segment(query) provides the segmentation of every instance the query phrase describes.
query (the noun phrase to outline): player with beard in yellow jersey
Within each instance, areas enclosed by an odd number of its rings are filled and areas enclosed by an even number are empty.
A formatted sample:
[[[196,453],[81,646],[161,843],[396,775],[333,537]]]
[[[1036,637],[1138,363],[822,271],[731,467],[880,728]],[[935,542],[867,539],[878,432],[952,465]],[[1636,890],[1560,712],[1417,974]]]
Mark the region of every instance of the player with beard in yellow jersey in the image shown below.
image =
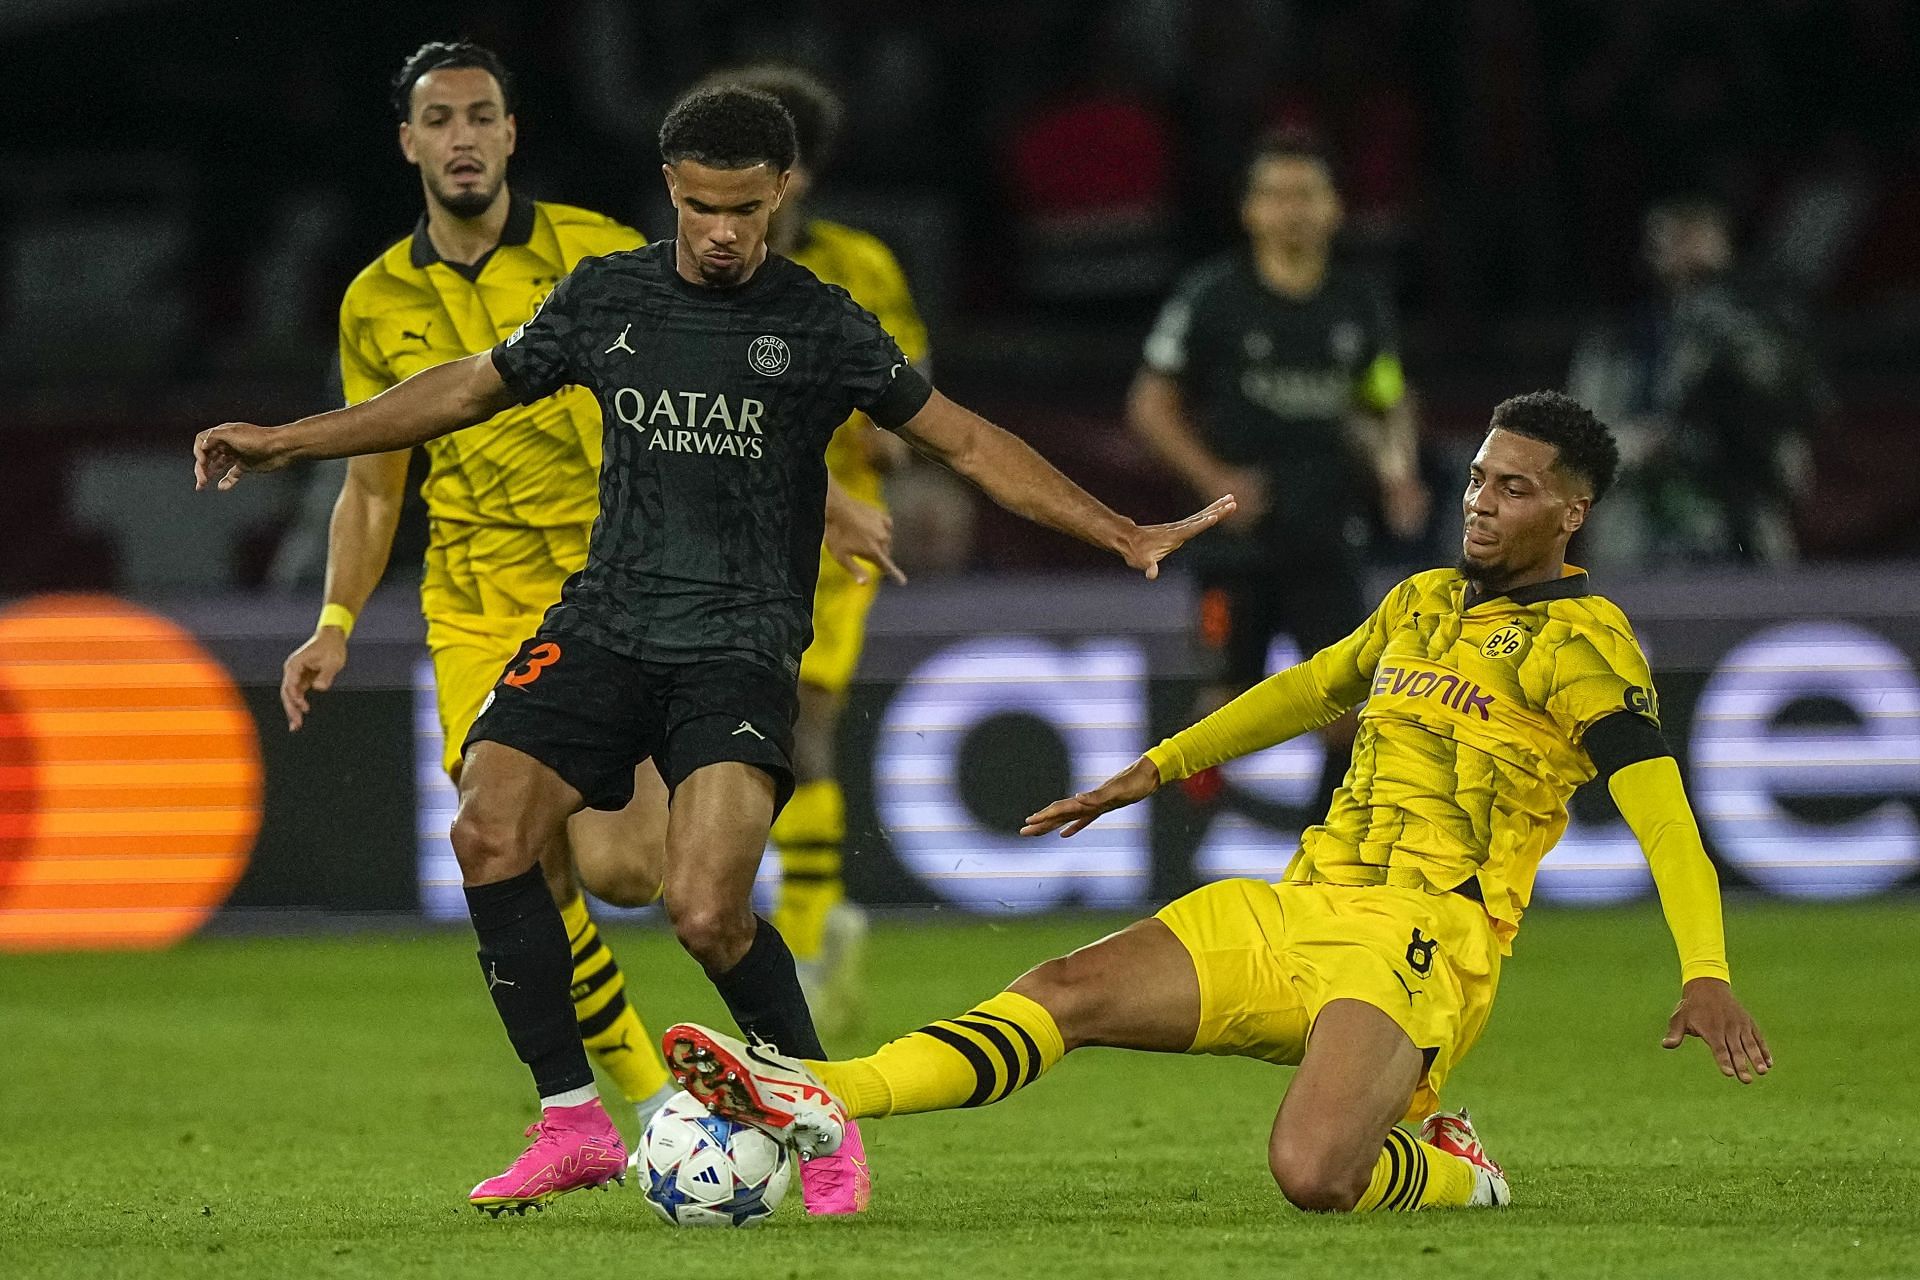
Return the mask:
[[[1563,559],[1568,541],[1614,478],[1619,454],[1609,431],[1569,397],[1545,391],[1502,402],[1467,476],[1460,564],[1403,581],[1355,632],[1253,688],[1093,790],[1053,803],[1030,817],[1023,833],[1072,835],[1099,817],[1197,771],[1309,732],[1356,706],[1361,712],[1350,766],[1323,825],[1308,830],[1279,884],[1237,878],[1207,885],[1110,937],[1030,971],[1001,994],[850,1061],[803,1062],[685,1023],[666,1032],[673,1073],[710,1109],[827,1153],[850,1120],[991,1104],[1032,1083],[1074,1048],[1093,1046],[1248,1057],[1297,1067],[1271,1130],[1267,1163],[1286,1199],[1305,1210],[1360,1211],[1507,1205],[1511,1187],[1463,1112],[1438,1110],[1438,1090],[1482,1032],[1540,862],[1564,831],[1573,789],[1600,776],[1646,855],[1678,953],[1681,994],[1661,1044],[1701,1037],[1724,1075],[1748,1083],[1773,1065],[1765,1040],[1730,988],[1717,881],[1663,737],[1648,665],[1622,612]]]
[[[781,859],[782,877],[774,922],[794,953],[819,1029],[827,1035],[846,1032],[858,1023],[862,991],[861,958],[866,930],[865,914],[845,897],[842,867],[845,832],[844,801],[835,761],[839,718],[863,647],[866,619],[878,589],[877,577],[863,570],[851,572],[823,551],[813,613],[814,638],[802,657],[794,761],[797,789],[771,831]],[[809,214],[806,199],[831,157],[844,109],[834,93],[808,71],[782,64],[766,64],[718,73],[709,82],[740,84],[778,99],[794,121],[799,153],[784,200],[771,225],[770,248],[806,267],[823,281],[840,286],[892,336],[908,359],[926,373],[928,331],[915,308],[904,272],[886,244],[867,232]],[[825,457],[830,474],[849,497],[884,512],[883,475],[905,461],[907,448],[897,435],[876,429],[863,414],[855,414],[836,431]],[[885,566],[897,582],[905,579],[890,564]]]
[[[506,171],[517,140],[510,75],[496,54],[475,44],[427,43],[407,59],[393,85],[401,150],[419,170],[427,207],[411,235],[385,251],[351,282],[340,308],[340,363],[346,403],[365,401],[424,369],[490,349],[531,317],[547,293],[584,258],[643,246],[641,234],[603,215],[564,205],[532,201],[509,190]],[[572,389],[427,444],[429,466],[423,489],[431,531],[421,590],[444,742],[444,767],[457,782],[463,740],[502,671],[584,558],[597,511],[603,419],[590,392]],[[583,811],[569,823],[567,843],[542,861],[573,946],[573,1007],[585,1045],[645,1121],[673,1092],[650,1037],[625,995],[625,978],[590,917],[580,885],[617,905],[645,905],[657,895],[668,797],[652,762],[636,770],[634,801],[618,812]],[[325,604],[314,634],[286,661],[281,695],[293,730],[309,713],[309,690],[327,690],[345,663],[352,623],[385,570],[404,494],[410,450],[353,458],[330,524]]]

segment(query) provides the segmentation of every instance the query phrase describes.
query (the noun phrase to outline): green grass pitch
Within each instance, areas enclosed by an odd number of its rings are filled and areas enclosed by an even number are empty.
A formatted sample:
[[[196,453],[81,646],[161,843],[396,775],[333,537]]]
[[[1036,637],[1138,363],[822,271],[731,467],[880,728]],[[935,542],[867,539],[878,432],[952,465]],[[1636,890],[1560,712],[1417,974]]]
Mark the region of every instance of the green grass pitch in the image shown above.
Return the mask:
[[[542,1215],[490,1220],[463,1206],[463,1191],[515,1152],[533,1100],[486,1002],[464,934],[200,941],[163,955],[0,956],[0,1276],[752,1277],[1230,1276],[1791,1277],[1920,1275],[1920,1160],[1908,1120],[1920,1055],[1920,968],[1913,902],[1829,908],[1734,903],[1728,917],[1736,980],[1776,1051],[1776,1072],[1750,1089],[1722,1080],[1697,1042],[1674,1054],[1656,1046],[1675,993],[1671,946],[1654,909],[1536,912],[1510,965],[1489,1032],[1449,1085],[1448,1103],[1468,1102],[1516,1190],[1513,1210],[1344,1218],[1302,1216],[1282,1202],[1264,1170],[1264,1138],[1288,1073],[1262,1064],[1086,1051],[1009,1103],[980,1111],[888,1120],[868,1129],[878,1186],[875,1209],[860,1221],[806,1221],[796,1192],[769,1225],[752,1232],[676,1232],[656,1222],[632,1188],[566,1197]],[[1112,922],[1085,918],[994,924],[936,915],[885,922],[874,934],[872,1012],[858,1049],[992,992],[1030,963],[1097,936]],[[609,931],[648,1026],[722,1015],[708,986],[662,931]]]

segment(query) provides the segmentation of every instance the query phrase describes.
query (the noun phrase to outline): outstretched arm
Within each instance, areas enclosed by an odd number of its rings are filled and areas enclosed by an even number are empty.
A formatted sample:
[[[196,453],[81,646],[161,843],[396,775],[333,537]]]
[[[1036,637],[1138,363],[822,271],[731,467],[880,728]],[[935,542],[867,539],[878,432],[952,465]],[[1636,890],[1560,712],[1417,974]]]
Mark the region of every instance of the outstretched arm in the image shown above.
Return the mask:
[[[1677,1048],[1689,1035],[1701,1038],[1713,1053],[1723,1074],[1749,1084],[1772,1067],[1771,1053],[1757,1025],[1732,992],[1726,958],[1718,881],[1687,800],[1678,767],[1658,730],[1642,716],[1621,711],[1592,725],[1582,743],[1607,780],[1608,789],[1646,856],[1681,963],[1682,995],[1662,1039],[1663,1048]]]
[[[1000,505],[1022,517],[1066,533],[1114,553],[1150,578],[1157,578],[1161,559],[1235,510],[1233,495],[1223,496],[1195,515],[1171,524],[1140,526],[1112,511],[1056,469],[1023,441],[950,400],[935,390],[920,410],[897,430],[914,445],[978,486]]]
[[[1063,837],[1074,835],[1102,814],[1144,798],[1160,786],[1322,727],[1363,699],[1376,652],[1377,615],[1344,640],[1258,684],[1202,720],[1156,745],[1129,767],[1095,789],[1059,800],[1028,817],[1022,835],[1040,835],[1058,829]]]
[[[490,351],[424,370],[369,400],[274,428],[234,422],[201,432],[194,443],[196,490],[215,484],[220,490],[231,489],[243,473],[275,470],[297,460],[347,457],[405,449],[485,420],[518,401],[496,370]]]

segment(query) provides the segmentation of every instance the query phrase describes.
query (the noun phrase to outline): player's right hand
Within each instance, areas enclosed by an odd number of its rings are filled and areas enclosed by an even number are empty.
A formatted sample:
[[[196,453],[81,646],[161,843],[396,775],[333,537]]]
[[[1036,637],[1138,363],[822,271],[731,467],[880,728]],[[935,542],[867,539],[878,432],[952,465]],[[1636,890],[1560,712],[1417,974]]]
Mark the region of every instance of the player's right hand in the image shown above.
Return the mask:
[[[340,627],[324,626],[291,654],[283,665],[283,677],[280,688],[280,698],[288,719],[289,730],[297,733],[310,709],[308,690],[327,691],[347,660],[347,640]]]
[[[196,490],[204,490],[211,482],[221,491],[232,489],[243,473],[272,471],[286,464],[273,429],[249,423],[228,423],[198,433],[194,445]]]
[[[1127,769],[1109,779],[1097,788],[1056,801],[1028,817],[1021,830],[1023,836],[1039,836],[1059,828],[1062,837],[1071,837],[1104,813],[1136,802],[1150,795],[1160,784],[1157,766],[1143,756]]]

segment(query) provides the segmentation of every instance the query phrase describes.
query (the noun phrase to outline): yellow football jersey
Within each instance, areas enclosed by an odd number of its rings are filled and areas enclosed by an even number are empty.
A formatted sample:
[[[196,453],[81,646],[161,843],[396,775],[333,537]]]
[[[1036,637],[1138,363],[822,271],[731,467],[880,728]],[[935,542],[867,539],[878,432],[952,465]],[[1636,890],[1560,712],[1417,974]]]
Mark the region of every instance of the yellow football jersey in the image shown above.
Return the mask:
[[[431,523],[422,601],[427,613],[520,617],[539,614],[556,599],[559,582],[584,563],[591,526],[598,512],[598,470],[602,453],[601,415],[590,392],[572,388],[425,445],[431,463],[422,490]],[[345,400],[350,404],[369,398],[423,369],[491,349],[531,316],[550,290],[584,258],[643,246],[643,236],[612,219],[583,209],[513,197],[499,246],[474,267],[447,263],[435,252],[422,221],[411,236],[390,248],[353,279],[340,309],[340,357]]]
[[[879,239],[863,231],[822,219],[810,220],[802,243],[788,255],[822,280],[843,287],[860,306],[873,314],[911,362],[923,363],[928,349],[927,332],[912,300],[905,276],[893,254]],[[853,497],[881,506],[884,497],[880,475],[871,465],[861,433],[872,428],[864,415],[856,413],[838,428],[830,442],[826,459],[831,476]]]
[[[1349,706],[1363,702],[1351,766],[1323,825],[1308,830],[1285,878],[1355,885],[1391,882],[1445,891],[1474,876],[1503,944],[1510,944],[1530,895],[1538,864],[1565,831],[1569,796],[1596,771],[1580,744],[1591,724],[1625,710],[1658,721],[1649,666],[1620,608],[1589,591],[1585,572],[1570,568],[1562,578],[1467,605],[1467,583],[1456,569],[1424,572],[1400,584],[1353,635],[1309,659],[1316,681],[1332,701]]]

